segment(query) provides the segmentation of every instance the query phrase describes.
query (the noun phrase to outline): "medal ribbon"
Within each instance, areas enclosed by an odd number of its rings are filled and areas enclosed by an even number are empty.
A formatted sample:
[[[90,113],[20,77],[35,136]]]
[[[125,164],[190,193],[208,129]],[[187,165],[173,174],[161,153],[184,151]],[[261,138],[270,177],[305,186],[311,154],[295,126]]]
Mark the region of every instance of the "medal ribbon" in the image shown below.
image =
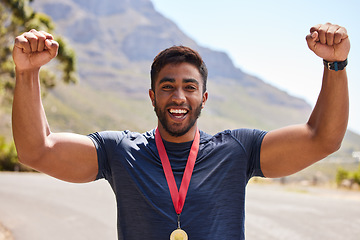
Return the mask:
[[[195,137],[191,147],[187,162],[183,176],[179,192],[178,190],[173,173],[168,156],[158,129],[157,127],[155,134],[155,138],[156,144],[162,164],[164,172],[168,185],[173,203],[175,210],[178,215],[181,214],[185,201],[190,181],[198,152],[199,148],[200,138],[200,134],[198,129],[196,129]]]

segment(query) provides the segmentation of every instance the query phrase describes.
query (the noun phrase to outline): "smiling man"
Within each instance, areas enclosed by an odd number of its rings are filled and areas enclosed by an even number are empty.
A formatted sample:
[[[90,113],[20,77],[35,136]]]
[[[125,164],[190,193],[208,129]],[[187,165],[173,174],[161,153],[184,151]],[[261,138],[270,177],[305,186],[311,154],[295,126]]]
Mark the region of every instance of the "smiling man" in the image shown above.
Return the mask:
[[[195,51],[182,46],[168,49],[158,55],[153,62],[151,73],[152,87],[149,91],[149,95],[156,112],[159,122],[159,129],[162,136],[172,142],[184,142],[193,140],[194,134],[193,134],[197,119],[200,116],[201,110],[205,105],[208,95],[206,91],[207,71],[206,67],[200,56]]]
[[[158,127],[145,133],[125,131],[102,131],[85,136],[68,133],[51,133],[41,101],[39,77],[39,68],[57,55],[58,45],[50,34],[33,30],[16,37],[13,55],[16,66],[16,84],[13,107],[13,134],[20,161],[35,169],[60,179],[71,182],[87,182],[102,178],[107,179],[115,193],[118,207],[118,239],[244,239],[245,197],[245,187],[252,176],[273,177],[281,177],[297,172],[337,150],[340,146],[346,130],[348,118],[348,95],[346,67],[350,44],[346,29],[337,25],[327,23],[312,27],[306,38],[309,48],[324,61],[324,71],[322,88],[316,105],[308,121],[302,125],[290,126],[269,132],[252,129],[227,130],[212,136],[198,129],[197,120],[208,99],[208,94],[206,90],[207,72],[205,64],[197,52],[187,47],[177,46],[166,49],[156,56],[151,68],[151,87],[149,95],[158,119]]]

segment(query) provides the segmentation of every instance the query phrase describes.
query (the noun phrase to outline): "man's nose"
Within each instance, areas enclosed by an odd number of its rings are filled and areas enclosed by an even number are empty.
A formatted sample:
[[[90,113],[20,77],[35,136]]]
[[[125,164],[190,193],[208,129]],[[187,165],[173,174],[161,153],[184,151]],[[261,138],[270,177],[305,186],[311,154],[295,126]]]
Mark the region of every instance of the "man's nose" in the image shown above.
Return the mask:
[[[175,91],[174,92],[172,96],[172,100],[179,105],[184,103],[186,100],[185,94],[183,90],[182,89],[178,89]]]

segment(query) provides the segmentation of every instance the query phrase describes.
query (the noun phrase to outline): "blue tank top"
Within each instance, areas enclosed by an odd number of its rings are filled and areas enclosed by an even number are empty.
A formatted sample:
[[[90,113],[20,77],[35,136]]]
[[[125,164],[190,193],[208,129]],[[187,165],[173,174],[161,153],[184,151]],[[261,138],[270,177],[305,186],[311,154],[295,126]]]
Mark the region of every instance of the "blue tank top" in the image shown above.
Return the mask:
[[[244,239],[245,197],[245,188],[250,178],[254,176],[263,176],[260,166],[260,152],[261,144],[266,132],[252,129],[225,130],[213,136],[200,131],[200,147],[181,217],[181,228],[186,231],[190,239]],[[175,212],[166,180],[155,143],[154,130],[142,134],[128,131],[110,131],[100,132],[89,135],[97,148],[99,170],[97,179],[104,178],[109,182],[115,194],[117,202],[117,211],[118,240],[144,239],[155,240],[169,239],[171,232],[177,228],[177,216]],[[176,182],[179,188],[192,142],[178,143],[165,142],[164,143],[173,171]]]

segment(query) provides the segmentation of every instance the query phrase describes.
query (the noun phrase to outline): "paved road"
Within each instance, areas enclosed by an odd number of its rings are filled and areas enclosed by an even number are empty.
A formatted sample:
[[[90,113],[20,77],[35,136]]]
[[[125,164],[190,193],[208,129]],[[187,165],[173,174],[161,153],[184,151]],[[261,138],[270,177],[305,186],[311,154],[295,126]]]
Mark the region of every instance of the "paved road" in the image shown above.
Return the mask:
[[[104,181],[100,181],[89,184],[71,184],[60,181],[42,174],[14,174],[0,173],[0,220],[6,227],[12,231],[16,240],[116,240],[116,214],[115,199],[108,183]]]
[[[0,173],[0,221],[12,231],[16,240],[116,240],[116,209],[114,196],[107,182],[101,181],[89,184],[69,184],[41,174],[28,174]],[[331,240],[342,239],[351,240],[360,239],[360,193],[341,192],[309,188],[300,190],[268,185],[250,185],[248,189],[246,211],[246,240],[279,240],[283,239],[292,240],[302,239]]]
[[[247,190],[246,213],[246,233],[248,240],[313,240],[360,240],[360,192],[354,192],[313,188],[308,188],[272,186],[250,185]]]

